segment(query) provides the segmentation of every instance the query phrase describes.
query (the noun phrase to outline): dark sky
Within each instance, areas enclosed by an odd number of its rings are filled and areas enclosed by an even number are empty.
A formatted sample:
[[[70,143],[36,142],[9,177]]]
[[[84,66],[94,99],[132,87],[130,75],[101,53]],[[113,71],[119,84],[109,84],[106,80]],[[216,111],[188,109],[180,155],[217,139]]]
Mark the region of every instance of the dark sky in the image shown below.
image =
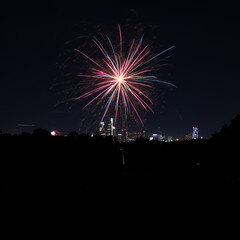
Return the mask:
[[[216,5],[209,0],[207,4],[171,3],[165,4],[158,1],[133,2],[129,1],[107,3],[98,1],[85,3],[81,1],[49,1],[45,4],[25,4],[7,0],[1,7],[0,22],[1,31],[0,46],[1,50],[0,61],[1,68],[0,87],[0,127],[4,132],[25,131],[32,130],[31,127],[20,127],[16,124],[34,124],[35,128],[40,127],[50,130],[57,129],[63,133],[79,129],[79,123],[83,117],[80,108],[75,107],[71,109],[65,105],[55,106],[61,97],[53,90],[60,74],[58,66],[62,59],[63,52],[66,53],[66,42],[82,34],[83,22],[89,26],[97,26],[116,27],[118,23],[123,26],[128,23],[142,26],[143,31],[155,26],[157,30],[152,34],[157,36],[155,44],[166,48],[172,45],[177,45],[171,52],[171,65],[167,80],[177,85],[177,89],[167,90],[161,98],[163,102],[159,104],[159,110],[146,121],[145,129],[149,132],[155,132],[160,128],[166,135],[181,138],[186,134],[190,133],[193,125],[199,125],[200,136],[210,137],[215,130],[219,131],[223,124],[228,123],[239,113],[240,96],[239,61],[240,55],[239,38],[240,10],[237,6],[220,4],[219,0]]]

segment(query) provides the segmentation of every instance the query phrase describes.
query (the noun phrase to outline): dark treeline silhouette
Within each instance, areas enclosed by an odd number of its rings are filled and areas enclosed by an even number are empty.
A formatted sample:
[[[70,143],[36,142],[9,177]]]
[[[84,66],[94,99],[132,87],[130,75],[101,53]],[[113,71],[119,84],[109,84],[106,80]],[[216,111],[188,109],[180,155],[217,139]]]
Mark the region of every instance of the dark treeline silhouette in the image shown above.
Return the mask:
[[[7,194],[19,195],[32,194],[50,194],[52,195],[61,193],[68,194],[66,193],[78,194],[82,192],[99,188],[104,189],[120,175],[121,161],[118,149],[118,143],[112,137],[102,138],[98,136],[92,137],[86,134],[78,134],[74,132],[70,133],[68,137],[60,136],[53,137],[47,130],[37,129],[31,134],[25,132],[20,135],[0,134],[1,156],[1,168],[0,166],[2,187],[1,191],[6,191]]]
[[[20,135],[0,134],[1,158],[0,164],[1,178],[1,193],[11,198],[18,197],[35,196],[40,199],[47,196],[64,199],[81,199],[91,196],[100,196],[118,194],[128,199],[132,196],[141,194],[145,196],[168,196],[166,202],[175,197],[175,194],[189,196],[201,194],[207,196],[224,191],[233,194],[238,191],[240,182],[240,162],[238,153],[240,144],[239,136],[240,132],[240,115],[232,120],[230,125],[224,125],[220,132],[215,132],[209,140],[189,140],[168,142],[150,141],[146,139],[138,139],[133,142],[120,143],[113,137],[90,136],[86,134],[70,133],[66,136],[52,136],[47,130],[37,129],[31,134],[25,132]]]
[[[211,140],[215,142],[222,143],[229,145],[232,144],[234,145],[239,143],[240,141],[240,137],[239,139],[240,133],[240,115],[237,115],[231,122],[228,126],[228,124],[223,125],[222,130],[221,128],[220,132],[214,132]]]

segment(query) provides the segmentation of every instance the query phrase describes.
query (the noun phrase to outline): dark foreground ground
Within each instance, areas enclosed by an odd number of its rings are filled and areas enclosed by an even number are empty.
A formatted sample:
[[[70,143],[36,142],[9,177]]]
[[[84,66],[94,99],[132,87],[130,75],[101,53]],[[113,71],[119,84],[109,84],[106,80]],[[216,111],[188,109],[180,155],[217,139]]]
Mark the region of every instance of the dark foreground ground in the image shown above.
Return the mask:
[[[65,228],[68,224],[75,229],[81,227],[83,223],[94,228],[107,220],[106,227],[110,229],[110,224],[117,226],[121,229],[132,228],[139,222],[138,233],[144,226],[158,224],[156,229],[168,227],[174,229],[185,222],[185,227],[192,226],[200,231],[201,223],[220,220],[227,213],[227,219],[232,219],[239,206],[240,174],[240,167],[238,149],[238,143],[225,144],[208,141],[198,141],[176,142],[171,143],[149,142],[143,139],[135,142],[121,144],[110,138],[103,139],[99,137],[92,138],[86,135],[66,137],[35,136],[31,135],[19,136],[1,135],[1,189],[2,209],[7,219],[15,219],[19,225],[27,219],[26,225],[30,228],[40,227],[43,223],[52,229],[56,225]]]

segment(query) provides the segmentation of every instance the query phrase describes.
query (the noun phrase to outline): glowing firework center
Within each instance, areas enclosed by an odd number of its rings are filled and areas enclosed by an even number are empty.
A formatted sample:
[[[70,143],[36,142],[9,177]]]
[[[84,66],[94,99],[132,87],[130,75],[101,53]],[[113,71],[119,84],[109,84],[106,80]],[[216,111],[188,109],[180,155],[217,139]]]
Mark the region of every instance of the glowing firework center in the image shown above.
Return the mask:
[[[124,78],[123,78],[122,74],[116,77],[116,81],[120,84],[124,82]]]
[[[115,126],[117,120],[118,112],[125,114],[125,118],[130,114],[134,113],[143,126],[144,125],[139,112],[140,107],[145,110],[153,112],[151,106],[153,103],[149,96],[151,93],[150,89],[154,87],[155,82],[167,84],[176,87],[176,86],[168,82],[158,80],[156,76],[148,75],[151,71],[148,65],[151,61],[167,51],[173,48],[174,45],[152,57],[148,45],[142,47],[143,35],[138,42],[134,38],[127,51],[123,53],[122,36],[120,25],[118,25],[119,32],[120,48],[115,48],[108,36],[105,42],[108,48],[105,48],[97,38],[94,38],[93,41],[103,56],[103,59],[95,60],[79,50],[74,49],[88,59],[95,67],[89,67],[90,75],[78,75],[79,77],[90,78],[89,84],[90,90],[75,98],[75,100],[90,98],[89,102],[83,107],[85,108],[94,102],[102,103],[105,109],[99,122],[103,122],[111,106],[115,106],[115,114],[114,112]],[[110,51],[105,50],[110,48]],[[120,110],[124,107],[123,111]]]

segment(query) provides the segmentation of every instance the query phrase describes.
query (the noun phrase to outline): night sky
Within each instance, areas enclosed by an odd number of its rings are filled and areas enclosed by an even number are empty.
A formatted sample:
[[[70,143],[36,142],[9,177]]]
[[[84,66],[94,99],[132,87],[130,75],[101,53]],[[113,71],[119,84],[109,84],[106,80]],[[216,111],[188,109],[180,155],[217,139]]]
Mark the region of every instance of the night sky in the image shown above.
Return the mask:
[[[63,81],[60,65],[69,50],[68,41],[82,35],[84,31],[83,26],[105,26],[105,29],[117,28],[117,23],[124,27],[126,24],[141,26],[143,32],[152,33],[155,38],[154,46],[160,47],[156,51],[175,45],[176,47],[168,53],[170,66],[164,79],[174,84],[179,88],[162,90],[161,100],[158,104],[159,110],[154,115],[147,118],[145,128],[148,133],[153,133],[160,129],[168,136],[175,138],[182,138],[192,131],[192,126],[198,125],[200,135],[209,138],[214,131],[219,131],[223,124],[228,123],[239,113],[240,95],[239,63],[240,53],[239,38],[240,10],[237,6],[220,4],[200,4],[174,3],[164,4],[159,1],[133,2],[129,1],[105,3],[98,1],[92,1],[87,4],[80,1],[73,2],[49,1],[45,4],[25,4],[7,0],[1,7],[0,22],[1,31],[0,46],[1,50],[0,61],[1,66],[0,89],[0,128],[5,132],[30,131],[35,128],[42,128],[50,130],[57,129],[64,134],[74,130],[79,130],[82,117],[81,108],[76,105],[70,108],[68,104],[58,104],[63,97],[55,87],[59,81]],[[29,127],[18,124],[33,124],[35,127]],[[69,53],[69,57],[73,56]]]

